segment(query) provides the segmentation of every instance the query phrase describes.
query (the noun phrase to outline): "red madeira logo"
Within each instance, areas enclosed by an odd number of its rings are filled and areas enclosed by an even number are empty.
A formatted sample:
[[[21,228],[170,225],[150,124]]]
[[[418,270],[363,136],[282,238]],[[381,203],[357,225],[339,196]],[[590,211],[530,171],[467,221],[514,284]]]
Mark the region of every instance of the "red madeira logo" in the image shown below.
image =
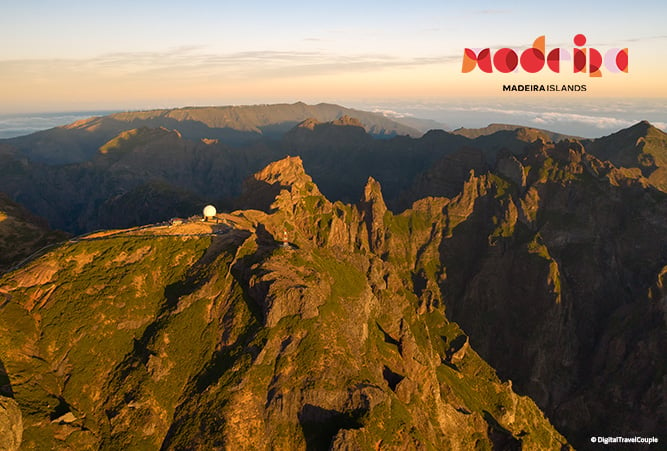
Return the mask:
[[[553,72],[558,73],[566,66],[563,62],[572,61],[573,73],[584,73],[588,72],[590,77],[602,77],[602,67],[613,73],[628,72],[628,48],[621,49],[615,48],[607,50],[604,54],[593,48],[582,48],[586,43],[586,36],[578,33],[573,40],[575,47],[571,54],[567,49],[555,48],[546,53],[545,35],[540,36],[534,41],[532,46],[519,54],[516,50],[509,48],[501,48],[493,54],[489,48],[478,50],[465,48],[463,57],[462,72],[469,73],[477,67],[483,72],[491,73],[495,70],[501,73],[508,73],[517,71],[519,66],[527,73],[536,73],[541,71],[545,65]]]

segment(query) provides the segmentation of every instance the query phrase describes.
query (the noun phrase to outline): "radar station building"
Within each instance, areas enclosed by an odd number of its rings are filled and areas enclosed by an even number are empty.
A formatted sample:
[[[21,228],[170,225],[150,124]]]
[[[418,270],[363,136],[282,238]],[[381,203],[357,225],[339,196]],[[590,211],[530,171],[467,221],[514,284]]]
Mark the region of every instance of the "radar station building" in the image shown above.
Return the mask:
[[[212,205],[209,204],[204,207],[203,212],[203,221],[207,221],[211,220],[216,219],[217,212],[216,208]]]

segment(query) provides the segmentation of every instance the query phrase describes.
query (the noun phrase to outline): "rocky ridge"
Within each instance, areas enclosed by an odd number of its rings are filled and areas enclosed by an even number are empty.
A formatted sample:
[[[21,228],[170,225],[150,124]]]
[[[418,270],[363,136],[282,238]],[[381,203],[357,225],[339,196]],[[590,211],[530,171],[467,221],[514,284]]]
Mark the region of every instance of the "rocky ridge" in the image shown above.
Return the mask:
[[[215,138],[204,130],[185,132],[190,123],[187,115],[170,116],[167,112],[130,113],[111,130],[101,126],[115,117],[96,118],[58,130],[58,139],[30,135],[19,145],[18,141],[0,142],[0,190],[37,215],[46,218],[51,227],[78,234],[100,229],[136,226],[196,212],[202,203],[212,203],[227,208],[238,205],[233,201],[241,192],[243,180],[267,165],[288,155],[299,155],[322,192],[330,199],[353,203],[370,175],[382,184],[385,201],[393,211],[403,211],[418,199],[436,194],[451,197],[457,195],[471,168],[479,173],[495,166],[498,155],[508,151],[517,157],[522,155],[526,146],[538,139],[548,143],[556,135],[530,128],[489,128],[490,134],[475,134],[475,139],[434,129],[418,139],[400,135],[389,139],[377,139],[344,109],[330,109],[335,119],[326,122],[308,116],[301,122],[290,123],[288,131],[265,135],[239,145],[222,136]],[[662,190],[663,163],[667,150],[662,132],[649,125],[639,126],[593,141],[580,141],[590,153],[605,161],[607,157],[603,150],[641,145],[646,166],[630,159],[625,166],[612,160],[617,169],[638,170],[654,186]],[[49,156],[76,149],[77,133],[82,133],[95,142],[81,162],[75,164],[45,163],[31,155],[34,139],[49,147]],[[234,111],[258,114],[262,108],[238,109],[218,109],[232,118]],[[153,117],[171,117],[170,122],[151,122]],[[304,114],[312,110],[297,105],[292,107]],[[446,192],[438,192],[443,183],[449,183]],[[639,151],[627,150],[634,155]]]
[[[68,243],[1,279],[0,336],[8,385],[23,414],[23,447],[67,448],[110,447],[265,449],[462,449],[481,448],[566,449],[566,442],[529,398],[517,395],[474,351],[464,331],[446,319],[435,277],[441,270],[434,244],[449,234],[447,208],[463,219],[468,208],[442,199],[427,199],[398,217],[385,207],[379,184],[370,179],[357,206],[330,202],[321,194],[296,157],[274,163],[253,177],[255,181],[280,188],[268,211],[244,210],[220,216],[220,222],[114,232]],[[280,244],[286,231],[290,246]]]

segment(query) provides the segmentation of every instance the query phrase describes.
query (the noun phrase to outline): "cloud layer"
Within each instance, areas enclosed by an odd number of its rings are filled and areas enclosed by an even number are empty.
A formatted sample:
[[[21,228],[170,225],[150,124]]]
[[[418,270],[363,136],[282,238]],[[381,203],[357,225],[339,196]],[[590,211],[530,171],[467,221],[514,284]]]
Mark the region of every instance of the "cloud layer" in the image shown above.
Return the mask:
[[[647,120],[660,129],[667,131],[667,115],[661,100],[639,99],[605,99],[574,102],[563,100],[559,101],[529,102],[517,100],[498,103],[497,99],[454,99],[440,102],[428,101],[417,103],[390,103],[373,106],[378,110],[390,110],[396,115],[412,115],[416,117],[425,118],[448,124],[454,129],[459,127],[474,128],[484,127],[492,123],[502,123],[529,126],[582,137],[591,138],[603,136],[631,126],[642,120]],[[354,106],[363,108],[362,104]]]
[[[52,75],[60,73],[95,73],[106,76],[112,75],[128,77],[140,75],[145,76],[165,72],[184,77],[192,76],[220,74],[243,77],[251,75],[265,77],[271,75],[285,76],[329,74],[364,71],[401,67],[412,67],[433,65],[459,61],[461,55],[416,56],[404,57],[388,54],[335,54],[327,52],[307,51],[279,51],[275,50],[247,51],[231,53],[210,53],[203,47],[188,46],[160,52],[128,52],[110,53],[87,59],[36,59],[0,61],[0,73],[9,74],[19,74],[37,77],[45,71],[53,71]]]

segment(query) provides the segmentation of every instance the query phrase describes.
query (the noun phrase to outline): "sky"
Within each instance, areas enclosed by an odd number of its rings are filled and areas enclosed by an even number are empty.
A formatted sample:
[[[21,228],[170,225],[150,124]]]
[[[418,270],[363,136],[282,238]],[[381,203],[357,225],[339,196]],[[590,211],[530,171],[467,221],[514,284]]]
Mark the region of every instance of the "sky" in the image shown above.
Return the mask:
[[[470,105],[471,109],[492,103],[516,108],[518,104],[569,105],[573,114],[586,105],[631,104],[635,111],[646,103],[667,99],[667,29],[664,24],[667,8],[665,0],[634,0],[622,6],[601,1],[517,2],[468,1],[464,2],[418,1],[390,3],[375,1],[300,2],[224,1],[116,1],[112,2],[27,0],[3,5],[0,28],[0,115],[91,110],[129,110],[197,105],[226,105],[305,101],[309,103],[332,102],[349,106],[374,105],[383,108],[422,105]],[[580,32],[587,37],[587,45],[603,52],[612,48],[629,48],[629,73],[606,73],[599,79],[565,70],[558,75],[545,70],[533,75],[522,71],[506,74],[461,71],[464,48],[512,48],[523,52],[538,36],[545,35],[547,48],[573,49],[573,37]],[[587,84],[586,92],[502,93],[502,84]]]

